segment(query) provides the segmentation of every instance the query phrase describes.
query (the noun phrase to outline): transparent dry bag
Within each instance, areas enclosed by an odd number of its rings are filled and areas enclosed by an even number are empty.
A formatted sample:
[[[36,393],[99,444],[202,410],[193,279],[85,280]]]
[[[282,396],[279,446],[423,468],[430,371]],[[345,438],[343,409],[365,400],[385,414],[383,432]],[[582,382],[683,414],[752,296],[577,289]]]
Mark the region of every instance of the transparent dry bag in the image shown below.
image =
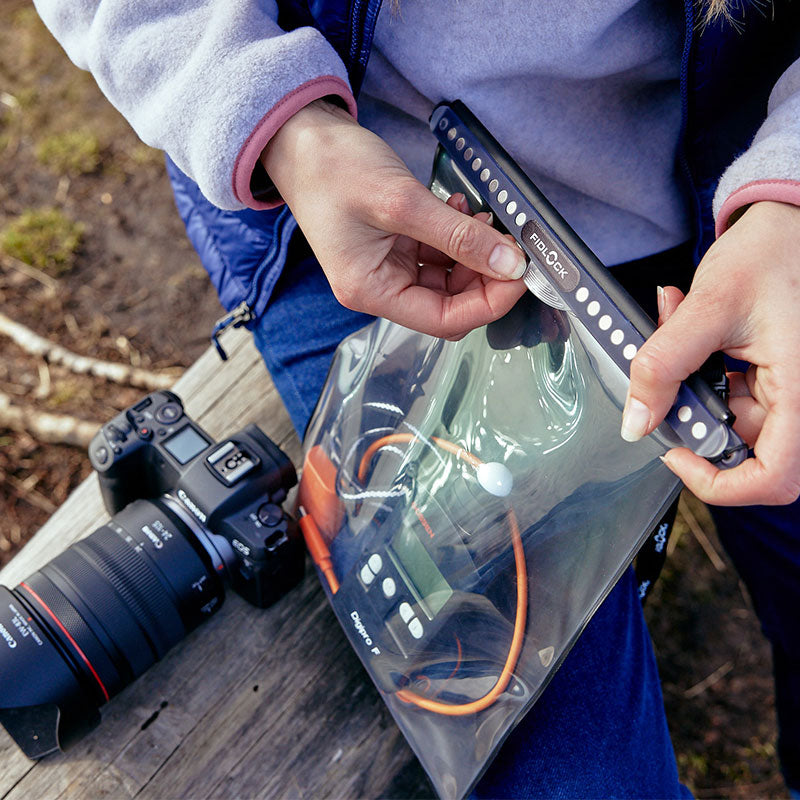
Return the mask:
[[[508,316],[453,343],[433,338],[384,321],[376,322],[341,343],[305,439],[305,459],[299,496],[307,542],[338,620],[442,798],[466,795],[510,730],[537,699],[590,618],[679,491],[679,482],[658,458],[670,446],[655,434],[633,444],[622,441],[619,431],[627,380],[577,319],[527,294]]]

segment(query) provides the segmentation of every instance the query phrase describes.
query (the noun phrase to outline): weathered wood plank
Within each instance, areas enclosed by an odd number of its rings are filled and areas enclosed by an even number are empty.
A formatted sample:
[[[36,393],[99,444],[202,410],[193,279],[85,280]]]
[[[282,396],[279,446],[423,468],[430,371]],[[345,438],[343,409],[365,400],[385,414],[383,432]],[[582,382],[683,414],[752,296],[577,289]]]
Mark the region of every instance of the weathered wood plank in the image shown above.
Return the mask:
[[[424,796],[430,789],[408,748],[341,631],[310,568],[303,582],[269,610],[257,610],[229,591],[221,611],[195,631],[103,709],[103,724],[68,751],[35,763],[26,760],[4,731],[0,731],[0,797],[15,800],[25,798],[84,798],[375,797],[388,794],[400,774],[406,792]],[[175,385],[190,414],[215,438],[252,421],[258,423],[299,465],[302,447],[246,331],[233,331],[225,337],[230,359],[224,363],[210,350]],[[13,586],[72,542],[89,533],[106,518],[94,476],[83,483],[18,556],[0,574],[0,582]]]

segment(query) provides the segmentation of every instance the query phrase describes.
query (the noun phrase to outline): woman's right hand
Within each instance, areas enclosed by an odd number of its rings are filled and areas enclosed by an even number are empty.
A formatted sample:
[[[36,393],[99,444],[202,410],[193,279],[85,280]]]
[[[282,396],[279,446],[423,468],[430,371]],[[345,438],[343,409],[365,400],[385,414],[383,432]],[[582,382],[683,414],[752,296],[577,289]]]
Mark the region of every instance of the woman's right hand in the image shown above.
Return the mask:
[[[291,117],[272,138],[261,155],[262,164],[295,217],[321,265],[338,300],[349,308],[379,316],[430,335],[455,339],[506,314],[526,289],[520,279],[526,265],[521,249],[479,218],[469,216],[464,196],[455,196],[445,205],[414,177],[385,141],[360,126],[347,112],[323,100],[316,100]]]

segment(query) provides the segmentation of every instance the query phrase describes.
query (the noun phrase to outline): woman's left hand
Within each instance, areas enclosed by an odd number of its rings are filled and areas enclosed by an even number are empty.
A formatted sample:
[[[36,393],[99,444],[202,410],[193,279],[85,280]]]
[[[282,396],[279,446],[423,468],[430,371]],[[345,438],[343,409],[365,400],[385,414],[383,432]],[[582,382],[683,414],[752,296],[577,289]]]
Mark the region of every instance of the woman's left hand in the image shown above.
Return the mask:
[[[687,297],[671,286],[660,295],[660,326],[640,350],[631,364],[631,382],[623,418],[622,437],[632,442],[653,430],[663,419],[675,399],[679,383],[702,365],[711,353],[719,350],[753,365],[744,373],[730,373],[731,387],[730,407],[737,418],[734,427],[754,450],[755,456],[731,470],[721,470],[684,447],[671,450],[665,457],[665,463],[699,499],[717,505],[788,504],[800,496],[800,207],[776,202],[760,202],[751,206],[741,218],[714,243],[700,264]]]

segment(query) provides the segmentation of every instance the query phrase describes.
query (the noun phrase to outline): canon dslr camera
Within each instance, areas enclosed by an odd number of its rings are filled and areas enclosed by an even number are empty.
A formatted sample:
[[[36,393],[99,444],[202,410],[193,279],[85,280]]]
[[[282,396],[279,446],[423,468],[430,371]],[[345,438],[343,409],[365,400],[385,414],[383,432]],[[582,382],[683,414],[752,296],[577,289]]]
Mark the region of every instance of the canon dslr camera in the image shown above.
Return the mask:
[[[0,586],[0,721],[29,758],[38,758],[66,746],[100,721],[99,707],[134,680],[222,604],[225,582],[256,607],[267,607],[302,579],[305,556],[295,523],[280,506],[297,479],[289,458],[256,426],[251,424],[218,444],[185,414],[180,398],[167,391],[151,394],[107,423],[91,442],[89,452],[111,520],[72,546],[11,590]]]

